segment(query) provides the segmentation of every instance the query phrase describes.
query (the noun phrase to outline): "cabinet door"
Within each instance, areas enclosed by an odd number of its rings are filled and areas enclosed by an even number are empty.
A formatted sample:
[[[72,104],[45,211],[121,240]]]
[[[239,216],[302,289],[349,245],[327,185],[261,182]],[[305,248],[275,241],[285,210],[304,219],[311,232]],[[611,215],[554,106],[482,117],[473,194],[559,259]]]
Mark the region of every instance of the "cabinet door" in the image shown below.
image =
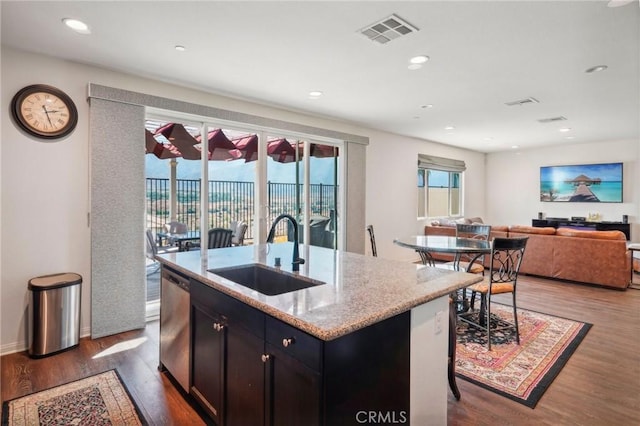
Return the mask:
[[[303,425],[308,426],[321,424],[321,376],[319,372],[312,369],[280,350],[275,346],[267,343],[266,347],[269,355],[267,367],[267,383],[266,394],[267,414],[266,424],[270,426]]]
[[[209,314],[197,305],[192,305],[192,384],[191,393],[201,404],[218,425],[224,424],[224,388],[225,344],[227,327],[222,319]]]
[[[245,426],[249,425],[256,426],[264,424],[264,363],[262,357],[264,353],[264,340],[236,324],[230,324],[227,333],[228,356],[227,363],[226,400],[225,426]]]

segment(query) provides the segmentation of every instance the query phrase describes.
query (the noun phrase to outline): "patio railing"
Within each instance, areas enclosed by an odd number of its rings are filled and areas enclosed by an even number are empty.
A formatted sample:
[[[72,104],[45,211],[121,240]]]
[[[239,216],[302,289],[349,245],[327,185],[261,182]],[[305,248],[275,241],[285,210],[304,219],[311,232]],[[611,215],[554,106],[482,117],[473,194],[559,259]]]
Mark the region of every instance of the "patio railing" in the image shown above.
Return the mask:
[[[208,181],[209,187],[208,220],[209,228],[220,227],[228,227],[231,221],[244,221],[249,225],[245,237],[248,241],[253,239],[254,201],[254,182],[220,181]],[[146,178],[146,226],[156,232],[162,230],[164,224],[170,221],[170,179]],[[176,220],[186,224],[189,231],[200,230],[200,180],[176,179]],[[296,184],[268,182],[269,223],[280,214],[286,213],[296,216]],[[335,185],[310,184],[310,210],[313,215],[331,216],[331,211],[335,211],[334,194],[336,189]],[[286,223],[281,223],[278,229],[277,235],[286,235]],[[302,183],[297,187],[301,199],[302,197]]]

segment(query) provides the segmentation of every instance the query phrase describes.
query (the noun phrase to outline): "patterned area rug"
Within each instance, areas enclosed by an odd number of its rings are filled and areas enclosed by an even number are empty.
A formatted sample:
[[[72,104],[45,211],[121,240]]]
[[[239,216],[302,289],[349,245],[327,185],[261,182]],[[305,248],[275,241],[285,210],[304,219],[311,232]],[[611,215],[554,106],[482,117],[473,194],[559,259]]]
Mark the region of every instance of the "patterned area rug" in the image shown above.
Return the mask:
[[[461,378],[533,408],[573,353],[587,333],[592,325],[522,309],[518,309],[518,320],[520,331],[520,345],[516,345],[515,330],[492,331],[492,351],[487,350],[486,333],[463,322],[458,320],[457,334],[456,375]],[[506,321],[513,322],[512,307],[492,303],[492,313]]]
[[[10,426],[27,425],[31,426],[62,425],[147,425],[145,421],[121,380],[116,370],[110,370],[96,375],[8,401],[3,403],[2,425]]]

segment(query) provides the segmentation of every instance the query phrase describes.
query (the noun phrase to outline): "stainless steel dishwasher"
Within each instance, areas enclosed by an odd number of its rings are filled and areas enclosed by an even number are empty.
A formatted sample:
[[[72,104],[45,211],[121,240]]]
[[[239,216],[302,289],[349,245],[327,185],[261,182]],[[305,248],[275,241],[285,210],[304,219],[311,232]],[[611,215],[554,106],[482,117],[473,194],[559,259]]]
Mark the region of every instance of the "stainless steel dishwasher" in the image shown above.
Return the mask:
[[[190,311],[189,278],[174,270],[163,266],[161,276],[160,338],[160,370],[166,369],[187,393],[189,392],[189,360],[190,356],[189,339],[189,319]]]

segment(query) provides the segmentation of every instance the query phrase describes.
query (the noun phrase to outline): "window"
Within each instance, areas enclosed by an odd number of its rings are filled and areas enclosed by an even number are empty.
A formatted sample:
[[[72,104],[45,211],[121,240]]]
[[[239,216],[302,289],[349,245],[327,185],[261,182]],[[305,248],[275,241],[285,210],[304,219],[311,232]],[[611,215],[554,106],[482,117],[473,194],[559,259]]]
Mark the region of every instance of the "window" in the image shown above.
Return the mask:
[[[418,159],[417,189],[418,201],[418,217],[462,216],[462,174],[466,167],[463,161],[419,154]]]

